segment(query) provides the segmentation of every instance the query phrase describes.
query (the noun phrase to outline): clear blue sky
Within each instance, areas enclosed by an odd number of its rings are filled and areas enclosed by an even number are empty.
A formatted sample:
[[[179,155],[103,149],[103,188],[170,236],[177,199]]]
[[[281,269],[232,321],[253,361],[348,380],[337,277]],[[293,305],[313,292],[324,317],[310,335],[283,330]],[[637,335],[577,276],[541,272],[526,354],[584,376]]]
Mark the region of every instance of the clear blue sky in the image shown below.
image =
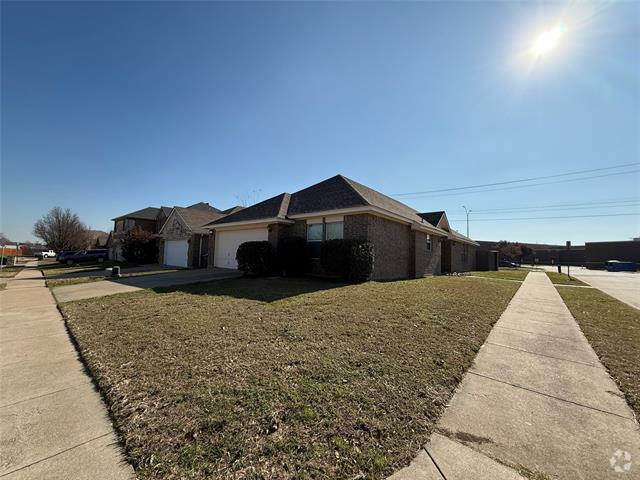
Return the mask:
[[[238,203],[238,198],[260,200],[285,191],[291,192],[340,173],[388,194],[433,190],[640,162],[640,2],[568,5],[531,2],[337,3],[71,2],[2,2],[2,231],[15,241],[30,239],[33,222],[53,206],[69,207],[93,228],[109,230],[114,216],[147,206],[186,205],[204,200],[223,209]],[[538,220],[477,221],[481,219],[639,213],[639,173],[481,193],[462,191],[404,199],[420,211],[446,210],[455,227],[464,232],[462,204],[472,207],[471,235],[475,238],[549,242],[625,239],[640,235],[640,216],[623,216]],[[560,22],[566,28],[555,49],[534,60],[529,50],[536,36]],[[481,210],[572,204],[574,209],[518,210],[506,213]],[[595,208],[594,202],[628,200],[637,201]],[[636,166],[604,173],[640,169]]]

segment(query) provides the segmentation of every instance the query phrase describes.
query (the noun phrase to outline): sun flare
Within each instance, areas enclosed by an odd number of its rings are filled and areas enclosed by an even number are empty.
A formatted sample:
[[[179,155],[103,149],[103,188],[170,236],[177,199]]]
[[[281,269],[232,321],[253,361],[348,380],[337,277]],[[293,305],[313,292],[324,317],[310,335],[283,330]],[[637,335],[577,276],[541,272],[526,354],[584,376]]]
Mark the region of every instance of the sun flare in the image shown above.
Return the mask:
[[[556,48],[563,34],[565,33],[566,29],[563,25],[558,25],[553,28],[544,32],[537,37],[531,47],[531,53],[536,58],[546,54]]]

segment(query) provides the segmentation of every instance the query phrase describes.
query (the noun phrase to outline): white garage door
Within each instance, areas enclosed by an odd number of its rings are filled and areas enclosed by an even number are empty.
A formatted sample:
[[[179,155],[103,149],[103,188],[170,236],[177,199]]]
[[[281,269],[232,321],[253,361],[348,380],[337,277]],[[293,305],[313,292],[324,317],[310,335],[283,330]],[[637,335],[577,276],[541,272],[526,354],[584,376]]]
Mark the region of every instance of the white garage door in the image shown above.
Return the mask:
[[[259,228],[257,229],[251,229],[232,231],[215,232],[215,260],[214,264],[216,267],[237,269],[236,253],[240,244],[250,241],[263,241],[268,240],[268,228]]]
[[[164,258],[164,263],[165,265],[181,267],[187,267],[188,263],[188,240],[171,240],[165,241]]]

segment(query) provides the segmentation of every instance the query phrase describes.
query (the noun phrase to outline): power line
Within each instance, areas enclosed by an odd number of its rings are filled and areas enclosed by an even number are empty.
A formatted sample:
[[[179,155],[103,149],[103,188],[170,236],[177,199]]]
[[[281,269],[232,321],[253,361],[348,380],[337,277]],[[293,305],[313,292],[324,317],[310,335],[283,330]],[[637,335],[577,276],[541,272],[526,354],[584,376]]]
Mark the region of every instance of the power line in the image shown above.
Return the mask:
[[[464,195],[497,191],[510,190],[522,188],[563,183],[586,180],[597,178],[601,178],[628,174],[640,172],[640,170],[636,169],[623,172],[619,172],[599,175],[590,176],[572,179],[566,179],[557,181],[536,183],[532,184],[490,189],[480,190],[469,192],[465,192],[447,193],[437,194],[417,195],[409,197],[404,197],[403,200],[410,199],[432,197]]]
[[[618,204],[604,205],[599,206],[593,205],[589,206],[567,207],[539,208],[530,208],[525,210],[519,209],[505,209],[498,211],[486,211],[474,210],[472,213],[482,215],[498,215],[508,213],[525,213],[538,212],[561,211],[586,210],[592,209],[615,208],[627,207],[640,205],[640,202],[630,202]]]
[[[640,216],[640,211],[635,213],[628,213],[606,214],[585,215],[563,216],[541,217],[516,217],[510,218],[476,219],[470,219],[469,222],[494,221],[509,221],[526,220],[559,219],[582,218],[608,217],[627,216]],[[455,219],[454,222],[462,222],[467,221],[464,219]]]
[[[640,197],[630,197],[623,199],[588,202],[572,203],[549,204],[533,206],[513,207],[503,208],[489,209],[473,210],[477,213],[482,212],[505,211],[551,208],[568,207],[579,207],[587,205],[606,205],[622,203],[636,202],[640,201]]]
[[[470,189],[495,186],[517,183],[521,183],[531,181],[575,175],[615,169],[640,165],[640,162],[632,162],[634,163],[623,164],[615,166],[605,167],[594,169],[583,170],[551,175],[542,176],[499,182],[460,187],[440,189],[425,191],[401,193],[394,194],[391,196],[419,195],[426,194]]]

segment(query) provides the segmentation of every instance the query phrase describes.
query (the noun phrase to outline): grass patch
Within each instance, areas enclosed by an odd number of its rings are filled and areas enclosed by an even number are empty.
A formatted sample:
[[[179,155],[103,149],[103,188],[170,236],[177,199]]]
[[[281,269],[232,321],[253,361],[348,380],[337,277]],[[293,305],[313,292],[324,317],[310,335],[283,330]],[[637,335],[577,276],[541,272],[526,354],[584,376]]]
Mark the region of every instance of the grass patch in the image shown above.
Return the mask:
[[[435,423],[492,327],[519,286],[511,282],[470,282],[465,278],[433,277],[419,280],[344,285],[309,279],[233,279],[66,303],[61,306],[73,336],[107,400],[117,428],[139,478],[382,478],[408,464],[430,435]]]
[[[567,274],[564,273],[552,272],[547,271],[546,273],[547,275],[554,285],[569,285],[584,286],[588,286],[587,284],[581,281],[574,277],[569,278]]]
[[[468,275],[489,278],[508,280],[524,281],[526,277],[530,270],[526,269],[501,269],[497,271],[479,271],[469,272]]]
[[[600,359],[625,395],[627,401],[636,414],[640,417],[640,311],[596,289],[567,288],[557,287],[558,291]]]
[[[72,266],[68,266],[56,262],[56,263],[46,265],[42,265],[38,267],[43,273],[47,277],[78,273],[82,272],[99,271],[115,266],[119,266],[122,268],[131,268],[140,266],[139,264],[127,262],[120,262],[107,261],[100,263],[99,262],[93,263],[83,264]]]
[[[0,269],[0,278],[12,278],[16,276],[24,267],[20,266],[6,266]]]
[[[83,277],[66,278],[47,280],[47,286],[51,288],[56,287],[73,285],[101,281],[112,277],[98,276],[87,276]],[[134,272],[121,274],[121,278],[137,277],[141,276],[159,274],[176,272],[182,269],[162,269],[160,270],[154,270],[138,272]]]

